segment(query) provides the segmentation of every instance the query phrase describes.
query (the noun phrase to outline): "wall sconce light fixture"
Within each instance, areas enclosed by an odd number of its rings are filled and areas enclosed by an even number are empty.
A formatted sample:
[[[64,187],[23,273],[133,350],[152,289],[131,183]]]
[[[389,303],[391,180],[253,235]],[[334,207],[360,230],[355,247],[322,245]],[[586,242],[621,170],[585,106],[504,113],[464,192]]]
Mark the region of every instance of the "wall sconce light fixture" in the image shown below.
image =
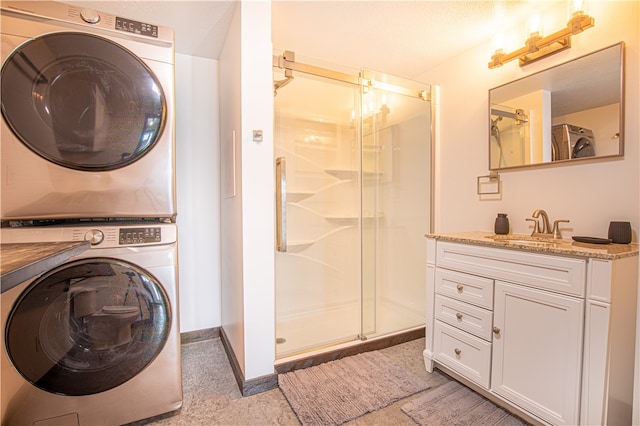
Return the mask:
[[[571,47],[571,36],[579,33],[594,26],[594,19],[588,15],[584,14],[582,10],[577,10],[569,20],[566,27],[546,37],[541,36],[539,32],[533,32],[526,41],[524,46],[508,54],[504,53],[502,49],[498,48],[492,56],[488,66],[491,69],[499,67],[508,62],[515,59],[519,59],[519,65],[523,66],[543,58]]]

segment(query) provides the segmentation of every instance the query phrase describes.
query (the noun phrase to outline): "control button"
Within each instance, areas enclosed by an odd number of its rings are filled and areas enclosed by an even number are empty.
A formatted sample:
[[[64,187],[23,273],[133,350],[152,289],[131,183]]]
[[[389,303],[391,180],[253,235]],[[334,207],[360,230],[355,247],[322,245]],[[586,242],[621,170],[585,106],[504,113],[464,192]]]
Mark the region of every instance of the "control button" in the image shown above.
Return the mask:
[[[89,241],[91,245],[96,245],[101,243],[104,239],[104,235],[102,231],[95,229],[92,230],[87,232],[84,237],[85,241]]]
[[[99,12],[95,10],[91,9],[82,9],[80,13],[81,18],[86,22],[92,24],[97,24],[100,20],[101,18]]]

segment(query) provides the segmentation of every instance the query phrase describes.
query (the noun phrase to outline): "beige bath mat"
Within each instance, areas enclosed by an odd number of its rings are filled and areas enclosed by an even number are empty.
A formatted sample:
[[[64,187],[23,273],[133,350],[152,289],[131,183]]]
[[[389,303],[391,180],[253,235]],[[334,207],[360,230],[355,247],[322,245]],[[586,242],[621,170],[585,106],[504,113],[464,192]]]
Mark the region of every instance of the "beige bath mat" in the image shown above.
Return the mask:
[[[304,369],[296,370],[279,375],[279,386],[303,425],[338,425],[388,405],[396,401],[428,388],[429,384],[409,371],[393,363],[383,354],[378,351],[364,353]]]
[[[432,425],[445,426],[459,426],[478,425],[489,426],[508,425],[519,426],[528,424],[499,407],[477,393],[455,381],[450,381],[420,396],[400,408],[417,423],[422,426]]]

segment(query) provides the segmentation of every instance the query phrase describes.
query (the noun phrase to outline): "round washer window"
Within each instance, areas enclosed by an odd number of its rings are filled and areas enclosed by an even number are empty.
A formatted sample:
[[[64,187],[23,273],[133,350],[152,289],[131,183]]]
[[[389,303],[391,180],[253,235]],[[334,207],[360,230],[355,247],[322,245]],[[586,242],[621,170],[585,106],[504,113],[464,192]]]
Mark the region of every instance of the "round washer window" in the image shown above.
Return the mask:
[[[579,158],[590,157],[595,156],[595,150],[592,143],[589,139],[585,137],[581,137],[575,144],[572,150],[572,158]]]
[[[62,32],[49,34],[29,40],[17,48],[7,59],[2,67],[1,86],[2,114],[12,130],[26,146],[45,159],[71,169],[95,171],[111,170],[123,167],[136,161],[152,148],[162,133],[166,116],[166,102],[161,86],[152,71],[137,57],[129,51],[105,38],[87,34]]]
[[[9,359],[24,378],[37,387],[52,393],[77,396],[94,394],[114,388],[134,377],[155,359],[164,346],[170,330],[171,310],[167,296],[159,282],[148,272],[125,261],[107,258],[90,258],[69,262],[49,272],[33,282],[14,304],[7,321],[5,341]]]

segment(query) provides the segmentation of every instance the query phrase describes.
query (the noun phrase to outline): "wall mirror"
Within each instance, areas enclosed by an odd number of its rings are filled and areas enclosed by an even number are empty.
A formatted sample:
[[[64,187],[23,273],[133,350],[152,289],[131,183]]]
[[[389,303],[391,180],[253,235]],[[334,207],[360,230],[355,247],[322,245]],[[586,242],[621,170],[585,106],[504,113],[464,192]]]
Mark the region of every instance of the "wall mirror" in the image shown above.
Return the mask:
[[[624,42],[614,45],[489,90],[489,170],[496,170],[544,164],[571,164],[575,161],[595,158],[623,156],[624,86]]]

